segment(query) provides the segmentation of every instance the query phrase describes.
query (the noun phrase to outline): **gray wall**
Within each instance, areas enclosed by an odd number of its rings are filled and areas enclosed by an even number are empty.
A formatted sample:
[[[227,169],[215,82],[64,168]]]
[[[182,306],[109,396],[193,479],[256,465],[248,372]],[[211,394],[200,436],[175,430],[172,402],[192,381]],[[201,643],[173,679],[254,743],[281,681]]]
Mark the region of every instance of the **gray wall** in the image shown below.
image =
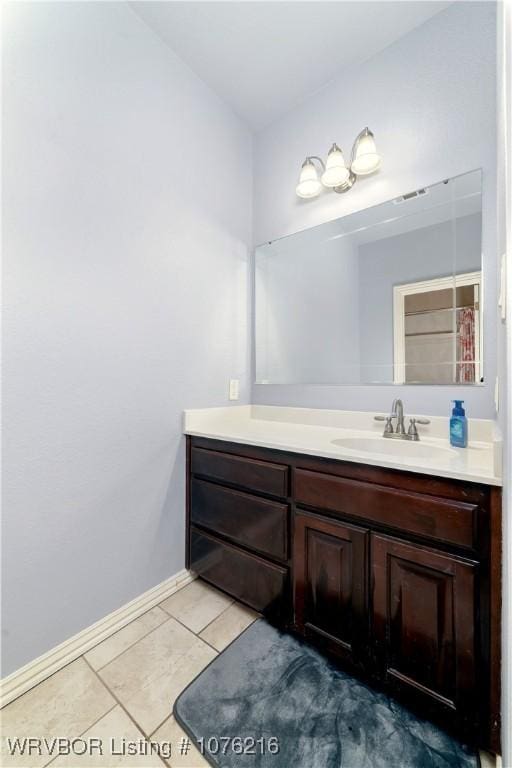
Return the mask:
[[[451,221],[361,245],[359,249],[359,286],[361,373],[363,382],[391,375],[394,355],[393,322],[393,286],[401,284],[450,275],[454,269],[457,273],[479,271],[481,267],[481,214],[473,214],[456,220],[455,229]]]
[[[254,243],[262,243],[325,222],[479,167],[483,168],[483,267],[485,275],[485,360],[486,384],[475,388],[417,386],[325,387],[253,385],[252,399],[254,403],[371,410],[386,410],[395,396],[403,397],[408,411],[444,415],[449,412],[451,398],[464,397],[470,417],[492,417],[494,413],[494,384],[496,372],[496,299],[497,295],[496,218],[496,9],[493,2],[457,2],[361,65],[339,76],[315,95],[255,137]],[[300,166],[306,154],[325,152],[334,140],[348,152],[356,135],[367,124],[375,133],[384,164],[380,173],[358,182],[348,194],[340,196],[327,191],[314,200],[301,200],[294,195]]]
[[[226,404],[229,377],[241,378],[242,403],[247,401],[247,259],[251,233],[251,136],[238,119],[123,3],[32,3],[3,4],[4,82],[3,158],[4,162],[4,505],[2,535],[2,643],[4,676],[184,567],[184,442],[180,432],[182,408]]]

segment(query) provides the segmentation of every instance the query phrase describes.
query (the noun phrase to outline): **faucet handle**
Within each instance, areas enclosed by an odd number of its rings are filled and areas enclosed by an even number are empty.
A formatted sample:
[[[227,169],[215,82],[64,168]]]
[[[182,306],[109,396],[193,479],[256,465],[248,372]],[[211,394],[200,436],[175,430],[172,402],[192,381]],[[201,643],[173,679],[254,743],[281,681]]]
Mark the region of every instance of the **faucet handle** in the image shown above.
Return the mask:
[[[392,434],[394,431],[392,424],[392,420],[393,416],[374,415],[374,420],[379,421],[385,421],[386,423],[384,429],[384,435],[388,434]]]
[[[392,434],[394,431],[392,423],[392,417],[390,416],[386,418],[385,419],[386,422],[384,430],[384,435],[388,434]]]
[[[409,435],[407,436],[417,439],[419,437],[416,425],[417,421],[419,421],[414,418],[411,418],[407,434]]]

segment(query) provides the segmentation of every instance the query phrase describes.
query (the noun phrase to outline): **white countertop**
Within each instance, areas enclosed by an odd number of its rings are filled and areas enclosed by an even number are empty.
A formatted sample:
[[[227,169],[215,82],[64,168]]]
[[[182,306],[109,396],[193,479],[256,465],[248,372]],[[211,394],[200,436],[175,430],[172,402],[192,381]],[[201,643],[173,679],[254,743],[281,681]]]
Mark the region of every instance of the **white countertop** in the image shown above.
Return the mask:
[[[428,426],[418,425],[420,442],[390,440],[382,437],[384,424],[374,420],[374,413],[316,409],[248,405],[216,408],[194,409],[184,411],[184,434],[268,448],[408,471],[434,476],[446,477],[498,486],[502,486],[501,471],[502,441],[497,425],[491,420],[469,419],[469,443],[465,450],[450,447],[448,437],[449,418],[428,416],[431,422]],[[332,441],[367,437],[375,442],[375,451],[363,451],[345,446],[339,447]],[[427,446],[432,448],[432,456],[424,457]],[[406,426],[410,415],[421,419],[420,414],[406,414]],[[392,455],[393,445],[397,445],[398,456]],[[416,446],[426,446],[418,451],[422,455],[415,455]]]

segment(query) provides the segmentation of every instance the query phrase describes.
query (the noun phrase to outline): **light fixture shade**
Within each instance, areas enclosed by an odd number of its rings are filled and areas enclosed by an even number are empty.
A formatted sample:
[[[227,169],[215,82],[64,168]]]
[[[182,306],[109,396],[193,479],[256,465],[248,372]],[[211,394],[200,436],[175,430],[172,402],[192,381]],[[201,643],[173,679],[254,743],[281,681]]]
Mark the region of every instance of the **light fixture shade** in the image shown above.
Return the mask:
[[[351,170],[357,175],[364,175],[369,174],[378,169],[381,163],[381,158],[377,151],[374,136],[367,127],[357,138],[354,145],[353,154],[353,159],[351,165]]]
[[[336,187],[345,184],[349,177],[349,170],[346,168],[342,150],[334,143],[328,154],[326,162],[326,167],[321,179],[323,185],[330,188]]]
[[[319,180],[317,171],[312,161],[308,158],[303,164],[301,170],[298,184],[296,188],[296,194],[302,198],[311,198],[317,196],[321,190],[321,184]]]

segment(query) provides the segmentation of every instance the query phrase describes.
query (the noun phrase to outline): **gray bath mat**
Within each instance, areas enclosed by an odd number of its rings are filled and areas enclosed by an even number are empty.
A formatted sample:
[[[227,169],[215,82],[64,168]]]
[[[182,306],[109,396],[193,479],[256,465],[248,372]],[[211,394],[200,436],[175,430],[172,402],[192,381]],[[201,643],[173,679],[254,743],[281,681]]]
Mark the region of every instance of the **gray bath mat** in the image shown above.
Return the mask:
[[[222,768],[365,768],[477,768],[479,760],[477,756],[431,723],[418,718],[394,701],[339,670],[314,649],[290,635],[277,630],[259,619],[239,637],[204,670],[179,697],[174,708],[175,717],[212,765]]]

